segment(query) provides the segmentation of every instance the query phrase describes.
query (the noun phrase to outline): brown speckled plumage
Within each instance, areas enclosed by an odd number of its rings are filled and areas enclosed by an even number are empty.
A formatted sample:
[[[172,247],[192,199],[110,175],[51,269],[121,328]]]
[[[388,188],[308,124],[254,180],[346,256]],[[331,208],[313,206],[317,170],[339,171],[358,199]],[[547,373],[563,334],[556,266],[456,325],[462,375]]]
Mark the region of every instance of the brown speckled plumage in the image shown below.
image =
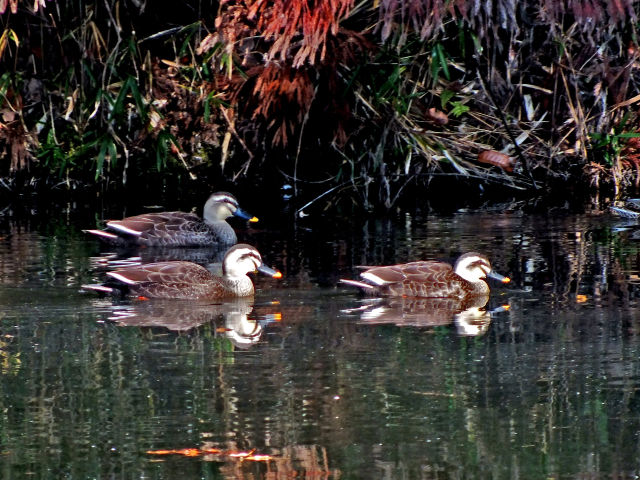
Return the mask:
[[[237,242],[237,237],[233,229],[225,220],[230,216],[237,216],[246,220],[257,221],[248,214],[239,208],[237,200],[230,194],[226,192],[218,192],[211,195],[205,205],[202,218],[195,214],[176,211],[168,212],[148,213],[107,222],[105,230],[85,230],[108,243],[123,246],[132,245],[161,246],[165,247],[172,246],[187,247],[192,246],[231,245]]]
[[[405,297],[440,298],[461,298],[473,295],[489,295],[489,288],[485,280],[487,274],[503,281],[509,280],[492,271],[488,260],[482,255],[472,252],[461,256],[456,263],[455,269],[449,264],[432,261],[419,261],[403,264],[384,266],[368,267],[360,274],[364,281],[342,280],[342,282],[356,286],[373,295]]]
[[[111,282],[104,285],[85,285],[84,288],[108,293],[122,291],[127,295],[155,298],[196,299],[211,299],[249,296],[254,294],[254,285],[246,273],[258,271],[276,278],[282,277],[279,272],[263,265],[260,255],[255,248],[245,244],[238,244],[227,251],[223,263],[223,276],[216,276],[198,264],[182,261],[173,261],[152,263],[120,268],[108,273]]]
[[[126,282],[130,293],[139,296],[154,298],[175,298],[190,299],[236,297],[253,295],[254,291],[253,282],[247,277],[237,280],[231,280],[224,277],[216,277],[205,268],[195,263],[180,261],[169,261],[123,268],[107,274],[113,278],[125,278],[134,283]]]

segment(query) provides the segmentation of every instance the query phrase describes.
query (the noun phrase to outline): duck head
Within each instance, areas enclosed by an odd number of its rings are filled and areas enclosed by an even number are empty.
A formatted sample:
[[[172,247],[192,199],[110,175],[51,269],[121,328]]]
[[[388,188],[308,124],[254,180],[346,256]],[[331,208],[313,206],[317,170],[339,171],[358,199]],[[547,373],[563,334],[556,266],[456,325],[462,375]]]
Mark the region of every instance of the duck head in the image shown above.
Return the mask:
[[[485,279],[488,277],[506,283],[510,282],[510,279],[497,273],[492,270],[489,260],[484,255],[473,252],[469,252],[459,257],[454,266],[455,273],[466,280],[472,283],[476,283]]]
[[[257,222],[259,218],[252,216],[240,208],[237,200],[233,195],[227,192],[216,192],[210,196],[204,206],[203,217],[206,223],[220,222],[231,216],[235,216],[253,222]]]
[[[231,277],[240,277],[244,276],[248,273],[257,271],[274,278],[281,278],[282,274],[278,271],[267,266],[263,265],[262,259],[260,254],[256,248],[247,244],[237,244],[228,250],[224,257],[222,267],[224,276]]]

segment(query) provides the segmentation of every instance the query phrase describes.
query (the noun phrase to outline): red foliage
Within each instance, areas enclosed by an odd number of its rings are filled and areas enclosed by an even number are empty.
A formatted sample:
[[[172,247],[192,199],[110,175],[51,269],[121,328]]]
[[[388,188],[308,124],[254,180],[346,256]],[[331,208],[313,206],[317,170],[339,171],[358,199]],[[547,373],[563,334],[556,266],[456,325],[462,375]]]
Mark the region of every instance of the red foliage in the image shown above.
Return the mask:
[[[313,64],[316,60],[319,49],[321,62],[324,58],[326,53],[326,42],[329,35],[337,36],[340,20],[349,14],[354,4],[354,0],[277,0],[273,2],[267,2],[263,0],[244,0],[248,11],[247,19],[256,22],[256,28],[269,42],[273,42],[268,52],[267,59],[272,60],[291,61],[294,68],[302,66],[306,62]]]
[[[266,61],[277,60],[288,63],[296,69],[306,63],[313,64],[318,60],[323,61],[326,54],[327,37],[337,35],[340,21],[349,14],[354,4],[354,0],[318,0],[311,2],[307,0],[278,0],[271,2],[263,0],[227,0],[222,2],[221,12],[216,21],[217,31],[204,39],[199,48],[200,52],[206,51],[217,42],[222,42],[229,50],[236,46],[246,54],[247,47],[253,46],[253,41],[246,40],[258,36],[269,44],[266,54]]]
[[[274,144],[286,145],[290,137],[304,122],[316,97],[316,86],[322,71],[328,72],[325,85],[328,90],[339,91],[337,77],[339,68],[352,62],[371,46],[361,34],[339,28],[340,21],[353,9],[354,0],[278,0],[271,2],[260,0],[226,0],[216,20],[216,31],[207,36],[200,44],[197,53],[204,53],[221,43],[227,56],[237,55],[246,69],[244,76],[225,70],[218,79],[218,86],[225,94],[225,98],[234,108],[238,115],[256,121],[266,121],[267,128],[272,131]],[[251,89],[248,102],[236,105],[241,93],[247,95],[247,84]],[[325,107],[339,113],[345,113],[344,105],[331,104]],[[336,128],[336,138],[345,140],[344,132],[339,124]],[[341,95],[331,95],[330,103]]]

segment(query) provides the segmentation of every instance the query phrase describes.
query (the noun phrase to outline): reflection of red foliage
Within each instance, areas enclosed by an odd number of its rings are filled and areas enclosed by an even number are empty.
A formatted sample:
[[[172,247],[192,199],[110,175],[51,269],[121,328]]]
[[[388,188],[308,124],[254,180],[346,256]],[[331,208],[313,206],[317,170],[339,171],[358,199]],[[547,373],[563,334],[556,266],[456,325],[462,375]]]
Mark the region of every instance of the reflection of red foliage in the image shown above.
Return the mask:
[[[179,455],[191,457],[206,455],[214,455],[223,458],[259,461],[268,461],[273,459],[272,456],[264,454],[255,454],[255,449],[250,451],[226,451],[216,448],[186,448],[182,449],[172,449],[150,450],[145,453],[152,455]]]

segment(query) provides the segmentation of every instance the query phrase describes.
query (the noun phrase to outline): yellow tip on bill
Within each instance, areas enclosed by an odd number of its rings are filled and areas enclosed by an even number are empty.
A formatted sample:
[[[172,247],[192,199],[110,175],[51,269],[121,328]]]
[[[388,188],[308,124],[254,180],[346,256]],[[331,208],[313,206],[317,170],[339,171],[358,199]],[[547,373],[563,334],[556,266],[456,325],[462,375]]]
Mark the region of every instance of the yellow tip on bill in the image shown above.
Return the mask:
[[[258,218],[254,216],[254,218],[253,216],[250,220],[249,218],[249,222],[250,222],[254,223],[259,221],[259,219]]]
[[[272,275],[273,278],[278,279],[282,278],[282,273],[278,271],[276,273]]]
[[[504,277],[506,278],[502,279],[502,283],[508,283],[512,280],[508,277]]]

